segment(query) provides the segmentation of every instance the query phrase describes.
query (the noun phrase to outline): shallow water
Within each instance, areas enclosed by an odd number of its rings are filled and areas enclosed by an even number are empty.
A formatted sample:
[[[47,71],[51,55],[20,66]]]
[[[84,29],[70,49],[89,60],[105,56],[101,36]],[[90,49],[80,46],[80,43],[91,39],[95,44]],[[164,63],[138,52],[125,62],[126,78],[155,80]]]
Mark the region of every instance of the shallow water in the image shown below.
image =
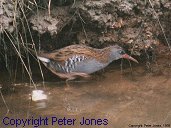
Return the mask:
[[[105,72],[101,72],[100,76],[95,74],[91,80],[83,80],[70,82],[70,86],[66,86],[65,82],[53,82],[37,83],[37,88],[43,90],[48,97],[48,99],[46,100],[35,102],[30,100],[30,95],[34,87],[29,85],[28,83],[21,83],[10,86],[7,90],[3,90],[3,95],[5,102],[0,97],[0,118],[2,121],[0,126],[5,128],[4,123],[9,127],[16,126],[16,119],[24,119],[28,118],[31,119],[48,118],[47,124],[43,121],[40,127],[56,128],[61,126],[78,128],[87,127],[125,128],[140,127],[147,127],[147,125],[159,125],[152,127],[171,127],[171,78],[165,75],[154,75],[150,73],[145,72],[143,66],[133,67],[133,71],[131,72],[130,68],[123,69],[122,74],[119,68],[111,65]],[[75,124],[65,125],[61,125],[54,121],[54,119],[59,118],[65,118],[76,119]],[[88,125],[89,121],[87,120],[87,125],[80,125],[80,121],[81,121],[83,117],[89,119],[97,119],[92,121],[93,125]],[[25,127],[30,127],[37,126],[35,123],[30,123]],[[8,113],[5,104],[6,103],[9,111]],[[23,124],[18,125],[18,127],[22,127]],[[54,123],[52,127],[52,119]],[[97,120],[99,121],[97,126]],[[3,118],[8,117],[10,118]]]

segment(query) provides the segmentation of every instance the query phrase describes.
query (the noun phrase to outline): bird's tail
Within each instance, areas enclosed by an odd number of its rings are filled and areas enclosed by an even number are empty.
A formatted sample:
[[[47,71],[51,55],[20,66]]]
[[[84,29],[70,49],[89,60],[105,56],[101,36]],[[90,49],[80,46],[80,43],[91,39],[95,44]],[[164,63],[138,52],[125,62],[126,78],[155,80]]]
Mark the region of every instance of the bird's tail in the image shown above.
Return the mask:
[[[43,57],[37,56],[38,59],[43,62],[48,63],[50,62],[50,59]]]

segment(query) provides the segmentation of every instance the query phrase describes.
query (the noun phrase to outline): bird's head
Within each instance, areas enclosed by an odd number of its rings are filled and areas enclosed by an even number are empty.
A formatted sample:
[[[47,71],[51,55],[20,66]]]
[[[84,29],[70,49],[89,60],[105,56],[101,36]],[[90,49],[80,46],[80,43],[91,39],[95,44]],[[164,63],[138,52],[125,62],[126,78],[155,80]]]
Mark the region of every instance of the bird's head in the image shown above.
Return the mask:
[[[119,47],[121,46],[115,45],[113,46],[111,46],[110,49],[111,54],[110,55],[110,59],[111,61],[121,59],[122,58],[134,61],[134,62],[138,63],[138,61],[132,57],[127,54],[126,53],[123,49],[124,48]]]

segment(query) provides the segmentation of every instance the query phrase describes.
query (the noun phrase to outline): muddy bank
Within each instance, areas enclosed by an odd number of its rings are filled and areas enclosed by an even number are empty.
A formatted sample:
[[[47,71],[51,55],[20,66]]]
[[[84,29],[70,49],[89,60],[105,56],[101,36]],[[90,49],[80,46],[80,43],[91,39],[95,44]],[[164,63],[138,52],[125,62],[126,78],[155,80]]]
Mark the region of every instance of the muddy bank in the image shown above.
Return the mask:
[[[65,1],[61,0],[52,0],[50,4],[46,1],[45,1],[39,2],[41,1],[27,1],[22,4],[17,1],[16,2],[4,1],[1,2],[0,16],[1,20],[1,34],[5,31],[16,34],[20,33],[24,40],[20,39],[17,40],[21,43],[28,43],[33,44],[33,41],[36,46],[41,44],[41,48],[46,50],[50,50],[72,44],[84,44],[89,45],[95,47],[104,47],[108,45],[114,44],[118,44],[122,46],[126,46],[125,48],[129,50],[132,54],[136,55],[145,54],[141,51],[145,51],[149,49],[153,49],[160,44],[166,43],[165,35],[169,43],[170,39],[170,31],[170,18],[171,2],[167,0],[165,1],[160,0],[152,1],[130,1],[126,0],[122,1],[112,0],[99,0],[95,1],[89,0],[84,1],[80,0]],[[29,30],[28,36],[24,38],[24,33],[26,35]],[[27,5],[28,8],[23,7],[20,5]],[[25,26],[25,33],[21,32]]]
[[[125,48],[135,55],[139,55],[144,54],[144,51],[149,50],[154,50],[156,45],[157,46],[160,44],[166,43],[166,41],[163,32],[165,32],[166,38],[170,41],[169,37],[170,33],[167,26],[170,26],[169,19],[170,12],[171,6],[170,8],[171,3],[168,1],[130,1],[125,0],[123,1],[107,0],[93,1],[89,0],[83,1],[76,0],[75,3],[68,4],[64,4],[59,6],[52,5],[50,9],[51,11],[51,15],[48,14],[47,10],[37,10],[40,12],[35,15],[29,18],[32,25],[33,30],[37,31],[37,32],[42,34],[42,37],[48,33],[51,40],[53,48],[57,47],[58,48],[57,44],[63,44],[67,45],[72,44],[84,44],[89,45],[95,47],[104,47],[108,45],[114,44],[118,44],[122,46],[128,46]],[[40,42],[44,44],[50,44],[44,40],[44,37]],[[162,33],[160,23],[164,30]]]

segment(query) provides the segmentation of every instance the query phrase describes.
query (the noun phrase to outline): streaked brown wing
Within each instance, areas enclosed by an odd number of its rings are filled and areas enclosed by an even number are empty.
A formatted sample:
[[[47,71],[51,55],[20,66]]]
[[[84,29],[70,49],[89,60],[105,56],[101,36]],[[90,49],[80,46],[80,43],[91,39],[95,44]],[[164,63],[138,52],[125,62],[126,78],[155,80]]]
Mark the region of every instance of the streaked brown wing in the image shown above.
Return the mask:
[[[47,58],[61,63],[64,64],[64,62],[70,58],[71,58],[76,55],[79,56],[85,56],[86,58],[90,58],[94,56],[96,55],[94,54],[97,54],[95,49],[93,49],[93,48],[82,45],[70,45],[72,46],[68,46],[64,48],[57,50],[54,51],[50,53],[40,53],[40,56],[45,57]]]
[[[83,56],[88,59],[91,58],[95,58],[100,61],[107,61],[108,51],[108,49],[103,49],[105,50],[93,48],[83,45],[71,45],[66,47],[65,47],[58,50],[53,51],[50,53],[40,53],[40,56],[45,57],[49,59],[53,60],[61,64],[62,65],[64,65],[66,61],[70,58],[71,58],[76,55],[79,56]]]

